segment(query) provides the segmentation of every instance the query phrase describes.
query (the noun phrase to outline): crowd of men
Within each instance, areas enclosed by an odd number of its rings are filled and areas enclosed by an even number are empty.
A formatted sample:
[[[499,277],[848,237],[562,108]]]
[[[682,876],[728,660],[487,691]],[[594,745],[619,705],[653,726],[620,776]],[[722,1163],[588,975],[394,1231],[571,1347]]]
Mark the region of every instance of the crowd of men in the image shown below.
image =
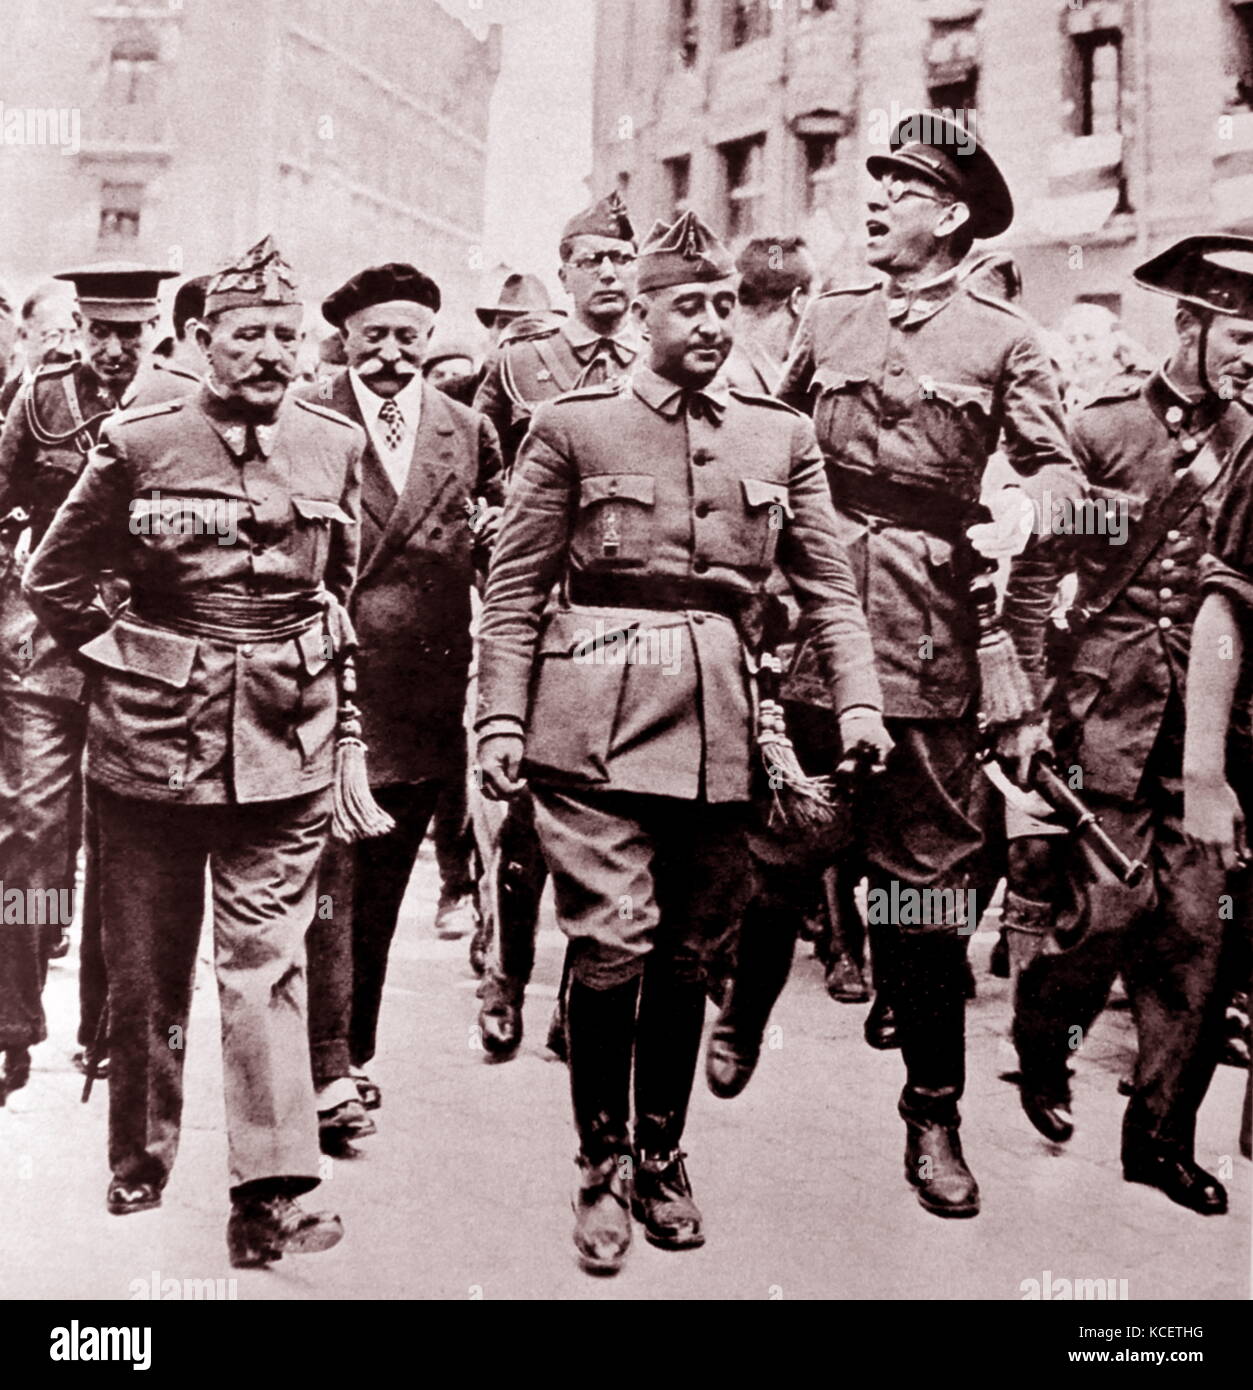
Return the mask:
[[[1072,1137],[1071,1059],[1122,975],[1140,1042],[1121,1139],[1123,1175],[1202,1215],[1226,1212],[1225,1189],[1194,1157],[1196,1115],[1221,1057],[1248,1046],[1227,1024],[1249,975],[1242,813],[1247,797],[1250,422],[1242,397],[1253,382],[1253,241],[1229,235],[1188,236],[1138,268],[1136,283],[1176,300],[1175,341],[1166,364],[1149,366],[1103,308],[1080,305],[1049,335],[1022,312],[1013,258],[977,246],[1012,226],[1013,196],[988,151],[938,115],[868,160],[867,279],[817,294],[814,259],[798,237],[757,237],[735,258],[693,211],[640,235],[617,194],[571,218],[557,248],[569,312],[554,309],[537,277],[517,273],[480,312],[491,352],[436,337],[440,286],[407,261],[362,268],[324,300],[320,362],[301,374],[302,301],[293,271],[268,237],[230,265],[178,286],[171,340],[155,343],[162,270],[112,263],[63,272],[20,307],[20,361],[0,399],[0,883],[57,902],[79,898],[80,1067],[109,1090],[109,1211],[122,1215],[158,1208],[178,1148],[187,1021],[209,869],[230,1154],[229,1255],[241,1267],[335,1245],[343,1225],[297,1200],[318,1185],[319,1151],[344,1157],[377,1130],[383,1090],[371,1072],[393,938],[421,842],[434,836],[442,885],[435,930],[468,939],[487,1059],[516,1056],[547,881],[568,949],[547,1044],[567,1061],[578,1144],[574,1245],[588,1271],[619,1269],[638,1223],[655,1246],[684,1250],[706,1239],[682,1144],[710,998],[717,1010],[704,1055],[708,1087],[729,1099],[748,1085],[800,937],[816,939],[833,999],[866,1003],[865,1042],[902,1053],[905,1176],[925,1209],[946,1219],[976,1216],[980,1192],[960,1139],[970,934],[1004,881],[999,967],[1012,977],[1022,1111],[1051,1144]],[[0,1097],[27,1084],[49,962],[69,950],[68,926],[5,913],[0,940]],[[1054,788],[1060,780],[1104,826],[1104,841]],[[1058,504],[1093,524],[1055,525]]]

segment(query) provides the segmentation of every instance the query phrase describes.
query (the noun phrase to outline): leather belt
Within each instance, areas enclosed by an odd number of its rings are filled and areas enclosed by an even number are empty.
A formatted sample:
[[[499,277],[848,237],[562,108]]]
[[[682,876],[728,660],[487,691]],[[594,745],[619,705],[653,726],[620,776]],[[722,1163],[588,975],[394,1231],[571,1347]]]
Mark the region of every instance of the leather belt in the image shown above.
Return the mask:
[[[568,584],[569,602],[582,606],[682,611],[687,610],[713,612],[738,621],[752,597],[706,581],[579,573],[571,573]]]
[[[834,466],[828,471],[833,499],[836,506],[883,519],[895,525],[924,532],[954,543],[961,540],[967,527],[988,518],[986,510],[977,503],[968,502],[956,495]]]

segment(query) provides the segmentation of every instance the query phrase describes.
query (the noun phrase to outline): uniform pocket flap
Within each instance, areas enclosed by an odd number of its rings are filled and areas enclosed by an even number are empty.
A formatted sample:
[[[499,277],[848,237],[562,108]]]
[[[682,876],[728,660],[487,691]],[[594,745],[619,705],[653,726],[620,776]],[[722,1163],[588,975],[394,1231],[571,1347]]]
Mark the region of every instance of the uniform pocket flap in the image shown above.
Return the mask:
[[[353,519],[333,500],[293,497],[292,504],[298,515],[305,520],[324,522],[338,522],[344,524],[353,524]]]
[[[655,503],[655,475],[625,474],[606,474],[583,477],[580,483],[580,502],[583,506],[615,498],[620,498],[650,506]]]
[[[819,392],[826,390],[838,391],[856,388],[867,383],[869,379],[867,372],[843,371],[827,366],[815,368],[812,379],[813,388]]]
[[[102,666],[180,689],[188,684],[198,648],[196,639],[172,632],[141,627],[121,621],[80,648],[80,655]]]
[[[639,621],[627,618],[617,619],[605,615],[563,610],[551,615],[540,637],[537,653],[542,656],[577,656],[591,659],[596,651],[612,634],[632,632],[639,627]]]
[[[978,384],[945,382],[924,378],[920,383],[920,391],[924,399],[928,397],[938,399],[960,409],[972,404],[977,405],[986,413],[990,413],[993,397],[991,388]]]
[[[746,478],[741,480],[747,507],[751,510],[773,505],[777,505],[781,507],[785,516],[790,519],[793,515],[790,503],[788,486],[782,484]]]
[[[1143,516],[1148,500],[1146,496],[1115,489],[1103,488],[1089,484],[1087,489],[1088,497],[1100,514],[1117,516],[1122,511],[1133,521],[1139,521]]]
[[[330,661],[333,655],[332,641],[324,623],[319,624],[299,634],[296,639],[301,655],[303,666],[308,675],[315,676],[321,672]]]

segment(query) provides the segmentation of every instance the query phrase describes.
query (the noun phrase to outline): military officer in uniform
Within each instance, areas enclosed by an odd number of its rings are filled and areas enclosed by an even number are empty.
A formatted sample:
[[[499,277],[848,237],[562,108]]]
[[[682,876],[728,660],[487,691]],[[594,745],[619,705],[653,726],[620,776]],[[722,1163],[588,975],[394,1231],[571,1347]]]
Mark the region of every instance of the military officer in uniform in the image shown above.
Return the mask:
[[[873,888],[923,891],[970,889],[982,836],[975,803],[981,672],[971,582],[974,559],[966,534],[997,437],[1015,471],[1029,476],[1050,463],[1076,486],[1054,378],[1035,330],[1018,310],[961,278],[960,265],[975,239],[995,236],[1011,225],[1012,197],[997,166],[968,130],[928,112],[897,125],[888,151],[869,158],[868,262],[886,278],[816,297],[802,322],[781,390],[782,398],[811,412],[826,460],[842,538],[850,553],[873,638],[895,752],[885,772],[868,789],[858,816],[859,848]],[[961,1153],[959,1102],[964,1086],[965,945],[956,921],[891,925],[872,931],[877,1008],[890,1003],[907,1073],[899,1107],[907,1129],[906,1174],[924,1208],[940,1216],[969,1217],[978,1212],[978,1187]],[[999,751],[1020,766],[1046,742],[1041,723],[1030,719],[998,735]],[[811,705],[803,650],[791,691]]]
[[[338,1217],[305,1212],[294,1199],[319,1183],[319,1155],[305,1016],[304,935],[313,917],[317,867],[328,831],[337,719],[337,665],[352,636],[343,610],[357,573],[362,430],[333,411],[291,397],[303,310],[289,269],[268,237],[211,281],[198,337],[210,367],[198,395],[131,412],[106,426],[98,448],[31,559],[23,589],[57,643],[90,673],[86,771],[94,803],[108,990],[110,1082],[108,1209],[119,1216],[159,1207],[178,1147],[186,1030],[209,867],[231,1174],[230,1256],[238,1266],[265,1264],[285,1253],[327,1249],[343,1235]],[[130,582],[129,603],[113,621],[98,603],[98,577],[107,570]]]
[[[619,195],[611,194],[569,220],[560,240],[561,282],[573,300],[574,318],[554,323],[528,319],[506,331],[489,362],[475,404],[497,427],[508,469],[537,404],[571,390],[620,380],[636,362],[641,346],[638,331],[627,315],[635,283],[636,235]],[[511,1058],[522,1041],[524,995],[533,968],[538,908],[546,876],[527,796],[514,798],[499,829],[482,813],[477,819],[486,844],[481,846],[486,889],[481,898],[493,947],[482,988],[481,1033],[484,1046],[496,1061]],[[550,1031],[550,1046],[564,1053],[559,1004]]]
[[[55,901],[71,901],[81,834],[81,765],[85,733],[82,672],[35,617],[20,591],[21,567],[77,478],[105,420],[131,401],[137,375],[155,334],[160,282],[173,273],[126,263],[108,263],[56,275],[77,290],[87,357],[45,366],[13,400],[0,437],[0,516],[11,523],[0,534],[0,785],[0,881],[58,895]],[[20,983],[21,1013],[2,1029],[9,1046],[36,1044],[46,1036],[40,997],[45,969],[37,930],[5,931],[3,951],[21,954],[6,973]],[[103,982],[92,941],[87,942],[80,977],[82,1000],[79,1043],[87,1051],[93,1044]]]
[[[331,844],[322,867],[322,892],[332,898],[334,912],[315,921],[310,935],[311,1043],[324,1142],[370,1132],[358,1096],[375,1108],[380,1091],[364,1070],[373,1059],[390,947],[415,859],[441,797],[464,794],[467,752],[464,718],[471,651],[471,590],[499,515],[502,467],[495,431],[480,414],[450,400],[422,378],[422,361],[443,300],[438,284],[411,264],[391,263],[362,269],[323,301],[323,314],[342,336],[349,365],[307,396],[343,414],[367,432],[362,467],[362,539],[360,575],[349,607],[360,647],[356,661],[371,784],[396,823],[393,832],[349,846]]]
[[[733,259],[690,211],[669,228],[659,223],[643,249],[636,314],[648,333],[649,355],[627,384],[586,388],[539,407],[520,455],[489,577],[482,620],[477,727],[485,791],[515,796],[528,778],[541,845],[554,881],[559,923],[570,941],[568,1036],[572,1099],[580,1146],[575,1243],[585,1268],[614,1271],[629,1249],[632,1208],[652,1243],[674,1250],[703,1244],[702,1220],[685,1171],[681,1141],[702,1032],[705,967],[734,925],[746,884],[745,824],[754,751],[744,639],[775,562],[793,586],[810,620],[845,740],[868,739],[887,752],[871,645],[808,421],[775,400],[733,392],[715,379],[730,347],[736,297]],[[634,1143],[628,1124],[634,1071]]]
[[[1195,1121],[1221,1051],[1225,995],[1216,985],[1224,932],[1220,899],[1227,887],[1221,863],[1185,840],[1181,829],[1185,684],[1194,619],[1200,606],[1200,570],[1224,489],[1248,478],[1228,476],[1233,452],[1248,437],[1248,415],[1230,404],[1253,382],[1253,239],[1224,235],[1186,237],[1137,269],[1136,283],[1176,299],[1176,345],[1167,364],[1146,380],[1118,378],[1074,417],[1071,434],[1096,523],[1048,557],[1079,574],[1066,663],[1056,670],[1055,742],[1061,765],[1081,769],[1085,797],[1119,847],[1150,866],[1142,885],[1128,890],[1077,843],[1069,842],[1065,869],[1070,889],[1053,918],[1050,945],[1025,968],[1017,982],[1014,1034],[1020,1061],[1022,1103],[1031,1122],[1052,1142],[1066,1142],[1073,1130],[1067,1065],[1077,1027],[1085,1036],[1104,1005],[1115,974],[1121,971],[1135,1012],[1140,1052],[1121,1138],[1125,1179],[1155,1187],[1186,1208],[1208,1215],[1227,1210],[1223,1185],[1194,1161]]]

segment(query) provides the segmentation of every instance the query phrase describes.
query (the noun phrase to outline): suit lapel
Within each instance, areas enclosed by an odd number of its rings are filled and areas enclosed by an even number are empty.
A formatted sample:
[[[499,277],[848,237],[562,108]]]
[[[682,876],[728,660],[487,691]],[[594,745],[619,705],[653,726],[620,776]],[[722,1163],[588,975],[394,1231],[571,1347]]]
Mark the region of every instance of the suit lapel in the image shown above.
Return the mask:
[[[351,383],[347,368],[335,379],[330,400],[324,404],[358,423],[366,433],[366,444],[362,459],[362,505],[380,536],[385,532],[396,506],[397,494],[376,451]],[[363,551],[361,559],[363,568],[368,561],[369,555]]]
[[[424,383],[422,393],[421,414],[405,487],[390,515],[385,531],[373,554],[362,566],[362,578],[388,554],[403,545],[418,526],[438,512],[442,496],[456,480],[458,473],[457,433],[442,393]]]

